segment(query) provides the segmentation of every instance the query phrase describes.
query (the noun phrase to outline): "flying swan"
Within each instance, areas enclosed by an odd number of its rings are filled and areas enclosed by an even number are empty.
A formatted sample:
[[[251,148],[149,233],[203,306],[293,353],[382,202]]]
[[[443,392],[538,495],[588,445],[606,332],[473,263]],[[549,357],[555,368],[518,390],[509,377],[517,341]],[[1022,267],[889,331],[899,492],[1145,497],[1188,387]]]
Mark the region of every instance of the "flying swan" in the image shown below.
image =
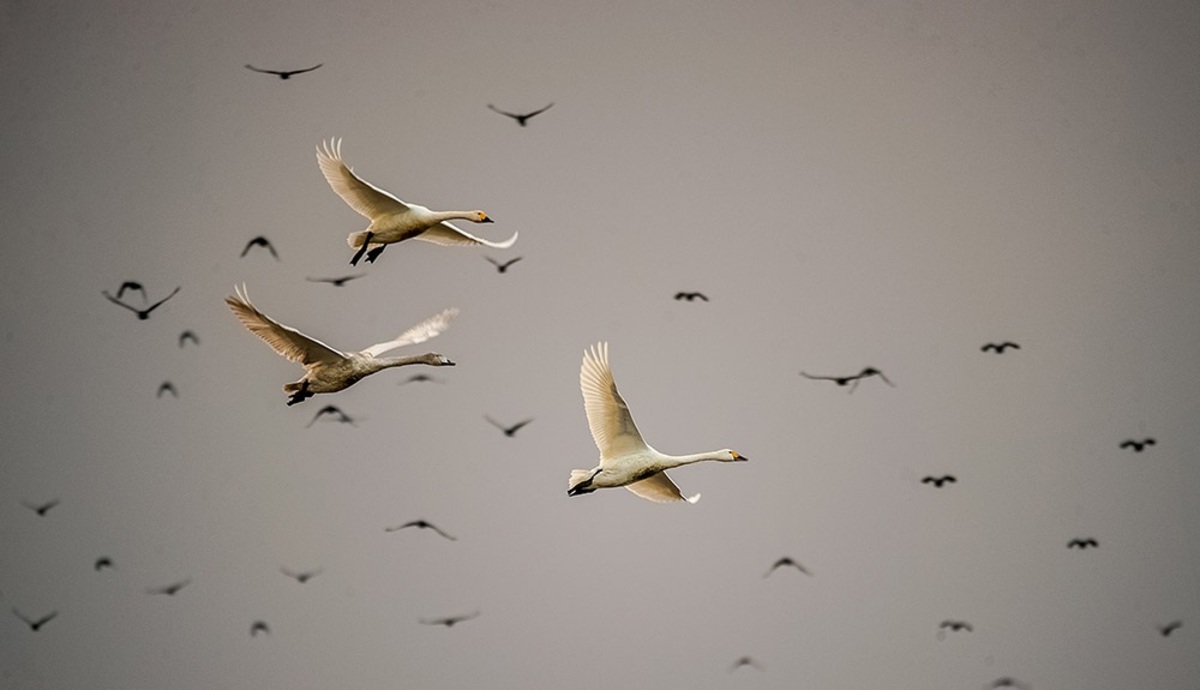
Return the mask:
[[[624,486],[638,496],[655,502],[698,501],[701,494],[685,497],[677,486],[667,475],[665,470],[705,460],[725,462],[746,461],[746,457],[729,449],[679,456],[663,454],[644,442],[634,422],[628,407],[618,392],[609,366],[606,341],[584,352],[580,374],[580,384],[590,430],[600,453],[600,464],[592,470],[572,469],[567,495],[572,496],[593,492],[597,489]]]
[[[423,206],[407,203],[361,179],[344,163],[340,151],[341,139],[332,139],[317,148],[317,159],[322,173],[333,190],[353,209],[372,221],[366,230],[349,234],[347,241],[352,248],[360,248],[349,263],[355,266],[366,252],[368,263],[373,263],[387,245],[414,238],[445,246],[462,245],[483,245],[499,249],[508,248],[517,240],[518,232],[504,242],[493,242],[467,233],[446,221],[459,219],[482,223],[494,222],[482,211],[433,211]]]
[[[449,308],[409,329],[392,340],[376,344],[357,352],[341,352],[292,328],[279,323],[257,309],[249,300],[244,287],[235,287],[236,295],[226,297],[226,303],[245,327],[261,338],[279,354],[291,361],[300,362],[306,369],[306,375],[297,382],[285,384],[282,389],[291,395],[287,404],[294,405],[317,393],[331,393],[345,389],[367,376],[388,368],[416,364],[425,364],[431,366],[455,366],[454,362],[442,355],[433,353],[407,357],[379,357],[384,353],[399,347],[423,342],[445,331],[458,312],[457,308]]]

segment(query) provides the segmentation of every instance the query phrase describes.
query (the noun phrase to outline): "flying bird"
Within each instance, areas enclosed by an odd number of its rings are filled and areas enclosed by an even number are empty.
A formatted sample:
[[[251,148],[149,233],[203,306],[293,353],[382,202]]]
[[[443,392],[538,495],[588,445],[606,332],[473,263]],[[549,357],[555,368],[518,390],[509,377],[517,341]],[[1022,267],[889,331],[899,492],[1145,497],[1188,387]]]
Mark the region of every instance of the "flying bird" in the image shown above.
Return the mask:
[[[952,631],[962,631],[973,632],[973,628],[971,624],[965,621],[951,620],[944,620],[939,624],[939,629],[944,630],[948,629]]]
[[[1182,626],[1182,621],[1178,620],[1175,620],[1164,625],[1155,626],[1163,637],[1169,637],[1174,631]]]
[[[555,104],[553,102],[540,109],[528,113],[520,114],[513,113],[501,110],[489,103],[487,107],[495,112],[509,117],[515,119],[520,126],[525,127],[528,120],[533,117],[547,110]]]
[[[165,392],[169,392],[173,397],[178,398],[177,388],[169,381],[163,381],[160,385],[157,391],[156,397],[160,399]]]
[[[250,627],[250,633],[251,637],[256,637],[260,632],[269,635],[271,631],[267,623],[261,620],[255,620]]]
[[[507,269],[513,264],[521,260],[523,257],[519,256],[502,263],[489,256],[485,256],[484,258],[495,266],[499,273],[506,273]]]
[[[148,594],[159,595],[173,596],[192,582],[190,577],[164,586],[145,589]]]
[[[478,610],[470,614],[434,619],[419,619],[419,622],[426,625],[443,625],[449,628],[458,623],[476,618],[481,614]]]
[[[352,426],[355,426],[353,419],[344,413],[341,409],[334,405],[330,404],[323,407],[315,414],[311,421],[307,424],[305,428],[311,427],[317,420],[325,415],[332,415],[340,423],[346,423]]]
[[[123,297],[125,290],[135,290],[140,292],[144,304],[147,300],[147,296],[144,288],[140,283],[133,281],[125,281],[119,288],[117,294],[117,299],[121,299]]]
[[[494,242],[469,234],[446,221],[460,219],[481,223],[494,222],[482,211],[433,211],[423,206],[407,203],[359,178],[343,161],[340,151],[341,139],[326,141],[317,150],[317,159],[322,173],[331,187],[351,208],[371,221],[367,229],[349,234],[347,241],[352,248],[358,248],[350,263],[355,266],[365,253],[368,263],[373,263],[387,245],[414,238],[445,246],[483,245],[499,249],[509,248],[516,240],[519,233],[502,242]]]
[[[1016,688],[1019,690],[1030,690],[1030,686],[1011,677],[1002,677],[995,680],[988,686],[993,690],[1003,687],[1011,687]]]
[[[39,516],[44,517],[48,511],[56,506],[60,503],[59,499],[55,498],[40,504],[33,504],[27,501],[22,501],[22,504],[26,507],[34,511]]]
[[[338,277],[315,278],[309,277],[306,279],[310,282],[328,283],[336,287],[343,287],[348,282],[362,277],[366,274],[355,274]]]
[[[1122,442],[1119,447],[1123,449],[1132,448],[1134,452],[1142,452],[1144,448],[1155,445],[1156,443],[1155,439],[1148,437],[1141,441],[1129,439]]]
[[[732,673],[742,667],[747,666],[752,667],[758,670],[763,670],[762,666],[750,656],[743,656],[732,663],[729,669],[729,673]]]
[[[200,343],[198,336],[191,329],[182,331],[178,338],[178,344],[180,348],[183,348],[188,341],[196,345]]]
[[[1019,344],[1010,341],[1006,341],[1001,343],[987,343],[981,347],[981,351],[985,352],[989,351],[993,351],[997,354],[1003,354],[1007,348],[1020,349]]]
[[[845,386],[852,383],[848,392],[853,393],[861,380],[867,377],[873,376],[877,376],[890,386],[895,387],[893,383],[880,371],[872,367],[866,367],[857,374],[853,375],[843,376],[811,375],[801,370],[800,375],[813,380],[827,380],[832,381],[839,386]]]
[[[144,309],[138,309],[123,302],[109,294],[106,290],[101,293],[110,301],[134,312],[139,320],[145,320],[149,318],[150,313],[156,309],[179,292],[181,286],[177,286],[170,294],[157,302]]]
[[[456,540],[456,537],[450,535],[431,523],[422,519],[418,519],[398,526],[390,527],[385,527],[385,532],[395,532],[410,527],[415,527],[425,529],[430,529],[445,538],[452,541]]]
[[[701,461],[735,462],[749,459],[730,449],[724,449],[681,456],[674,456],[661,453],[646,443],[637,428],[627,405],[617,390],[609,364],[607,342],[601,342],[584,353],[580,373],[580,385],[590,430],[600,453],[600,465],[590,470],[571,470],[567,495],[574,496],[593,492],[598,489],[624,486],[638,496],[657,502],[686,501],[694,504],[701,495],[685,497],[667,474],[666,470]]]
[[[21,613],[14,607],[12,609],[13,614],[29,626],[32,632],[38,632],[42,626],[57,616],[58,612],[55,610],[37,619],[31,619]]]
[[[96,559],[94,563],[94,570],[98,572],[105,568],[114,569],[115,567],[111,558],[103,556]]]
[[[245,67],[250,70],[261,73],[276,75],[282,80],[286,80],[297,74],[307,73],[317,69],[324,64],[320,63],[312,67],[295,70],[273,70],[257,68],[247,63]]]
[[[674,299],[678,301],[681,300],[692,301],[699,299],[705,302],[710,301],[705,294],[698,292],[681,292],[674,294]]]
[[[403,385],[408,383],[421,382],[443,383],[444,382],[427,374],[420,373],[410,376],[405,380],[398,383],[398,385]]]
[[[770,576],[777,568],[788,566],[792,567],[804,574],[811,576],[811,572],[802,565],[790,558],[785,556],[780,558],[774,562],[767,572],[762,576],[765,578]]]
[[[928,484],[933,484],[937,488],[941,488],[946,483],[956,483],[957,481],[956,477],[952,475],[945,475],[938,477],[930,476],[926,476],[921,479],[921,483]]]
[[[266,248],[275,259],[279,261],[279,257],[271,242],[265,236],[259,235],[248,241],[240,255],[240,258],[244,258],[251,249],[255,247],[261,247]]]
[[[323,572],[321,568],[319,568],[307,571],[292,571],[282,566],[280,569],[282,573],[301,584],[305,584],[311,579],[319,575]]]
[[[484,415],[485,420],[502,431],[506,437],[513,437],[517,431],[533,421],[533,418],[528,418],[509,426],[504,425],[487,415]]]
[[[1081,549],[1094,548],[1098,547],[1098,541],[1093,538],[1076,538],[1067,543],[1067,548],[1077,548]]]
[[[297,382],[285,384],[283,390],[290,394],[288,405],[299,403],[316,393],[331,393],[345,389],[365,377],[388,368],[416,364],[425,364],[431,366],[454,366],[454,362],[436,352],[407,357],[379,357],[384,353],[399,347],[423,342],[445,331],[458,312],[457,308],[450,308],[419,323],[392,340],[376,344],[357,352],[341,352],[274,320],[253,306],[243,288],[235,288],[236,295],[227,297],[225,301],[246,328],[261,338],[279,354],[291,361],[302,363],[306,370],[305,376]]]

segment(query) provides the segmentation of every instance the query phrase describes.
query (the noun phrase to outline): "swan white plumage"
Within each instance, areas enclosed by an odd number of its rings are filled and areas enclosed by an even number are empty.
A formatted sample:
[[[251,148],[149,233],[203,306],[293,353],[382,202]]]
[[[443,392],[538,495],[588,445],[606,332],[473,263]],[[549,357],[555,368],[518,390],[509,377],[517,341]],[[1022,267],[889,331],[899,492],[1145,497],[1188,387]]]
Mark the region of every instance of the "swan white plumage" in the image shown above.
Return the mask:
[[[503,242],[494,242],[470,234],[446,221],[457,219],[468,220],[479,223],[494,222],[482,211],[432,211],[424,206],[408,203],[358,177],[343,161],[340,150],[341,139],[332,139],[317,148],[317,159],[322,173],[333,190],[353,209],[372,221],[366,230],[349,234],[347,241],[352,248],[360,248],[350,263],[355,265],[366,251],[368,263],[373,262],[386,245],[414,238],[445,246],[462,245],[482,245],[499,249],[509,248],[516,241],[519,232]]]
[[[626,403],[618,392],[609,366],[606,341],[584,352],[580,374],[580,385],[590,430],[600,453],[600,464],[591,470],[572,470],[567,494],[571,496],[589,493],[601,488],[624,487],[640,497],[657,502],[698,501],[700,493],[686,498],[665,471],[683,465],[709,460],[724,462],[747,461],[746,457],[729,449],[679,456],[667,455],[656,450],[642,439]]]
[[[317,393],[329,393],[343,390],[367,376],[388,368],[416,364],[435,366],[455,366],[454,362],[440,354],[432,353],[407,357],[380,357],[383,353],[405,345],[421,343],[445,331],[458,312],[458,308],[448,308],[412,327],[392,340],[376,344],[357,352],[341,352],[288,326],[281,324],[257,309],[249,300],[244,287],[235,287],[235,295],[226,297],[225,301],[244,326],[262,339],[279,354],[289,360],[301,363],[306,369],[306,375],[297,382],[285,384],[282,390],[291,394],[288,405],[293,405]]]

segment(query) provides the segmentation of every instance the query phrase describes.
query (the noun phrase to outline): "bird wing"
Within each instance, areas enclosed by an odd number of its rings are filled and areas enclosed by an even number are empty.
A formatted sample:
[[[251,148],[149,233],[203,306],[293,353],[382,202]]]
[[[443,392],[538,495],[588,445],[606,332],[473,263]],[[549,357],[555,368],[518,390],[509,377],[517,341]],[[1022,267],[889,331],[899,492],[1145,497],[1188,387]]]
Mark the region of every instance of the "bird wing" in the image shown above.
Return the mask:
[[[237,317],[247,329],[261,338],[279,354],[292,361],[307,365],[318,362],[331,364],[346,358],[345,354],[290,327],[281,324],[258,310],[249,300],[244,287],[235,287],[236,296],[227,296],[225,301]]]
[[[554,105],[553,101],[546,106],[540,109],[531,112],[524,115],[526,119],[530,118],[544,112]]]
[[[350,168],[346,166],[341,156],[340,149],[341,139],[322,142],[322,147],[317,148],[317,159],[322,173],[333,190],[337,194],[355,211],[372,220],[384,215],[399,213],[409,209],[409,205],[387,192],[372,185],[354,174]]]
[[[261,73],[278,75],[282,73],[278,71],[257,68],[249,64],[246,64],[245,67],[253,71]]]
[[[649,477],[624,486],[629,490],[640,497],[656,502],[663,503],[685,501],[689,503],[696,503],[699,499],[701,494],[696,494],[690,497],[685,497],[675,483],[665,473],[661,471]]]
[[[492,104],[488,103],[487,107],[497,113],[516,119],[520,117],[519,115],[502,110],[497,108]]]
[[[180,290],[182,286],[177,286],[171,293],[157,302],[148,307],[145,311],[148,313],[154,310],[167,301],[176,295]]]
[[[140,313],[141,311],[119,300],[118,298],[114,297],[106,291],[102,291],[102,293],[107,299],[115,304],[119,305],[136,313]]]
[[[448,222],[443,221],[419,234],[415,238],[443,246],[482,245],[498,249],[503,249],[511,247],[517,239],[519,233],[515,232],[507,241],[495,242],[478,237],[464,231]]]
[[[319,68],[324,64],[320,63],[312,67],[303,69],[289,71],[291,72],[288,73],[292,75],[305,73],[310,72]]]
[[[447,330],[453,318],[457,316],[460,311],[456,308],[452,307],[444,310],[438,314],[428,318],[402,333],[393,340],[376,344],[362,350],[359,354],[369,357],[376,357],[383,353],[393,349],[407,345],[420,343],[430,339]]]
[[[599,451],[602,466],[610,459],[646,450],[647,446],[636,426],[627,405],[617,390],[609,365],[606,342],[601,342],[584,353],[580,373],[580,385],[590,430]],[[667,478],[668,485],[674,487]]]

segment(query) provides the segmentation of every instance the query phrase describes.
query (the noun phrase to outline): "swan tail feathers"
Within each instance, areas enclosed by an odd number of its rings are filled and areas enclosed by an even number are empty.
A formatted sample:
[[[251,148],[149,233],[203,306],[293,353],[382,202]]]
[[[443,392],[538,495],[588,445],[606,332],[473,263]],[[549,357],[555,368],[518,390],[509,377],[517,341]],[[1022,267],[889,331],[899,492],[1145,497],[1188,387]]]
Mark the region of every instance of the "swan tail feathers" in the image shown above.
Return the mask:
[[[289,393],[293,393],[302,389],[302,382],[291,382],[293,383],[288,383],[283,386],[283,391]]]
[[[590,484],[595,473],[591,470],[575,469],[571,471],[568,487],[568,495],[576,495],[595,491],[595,487]]]

